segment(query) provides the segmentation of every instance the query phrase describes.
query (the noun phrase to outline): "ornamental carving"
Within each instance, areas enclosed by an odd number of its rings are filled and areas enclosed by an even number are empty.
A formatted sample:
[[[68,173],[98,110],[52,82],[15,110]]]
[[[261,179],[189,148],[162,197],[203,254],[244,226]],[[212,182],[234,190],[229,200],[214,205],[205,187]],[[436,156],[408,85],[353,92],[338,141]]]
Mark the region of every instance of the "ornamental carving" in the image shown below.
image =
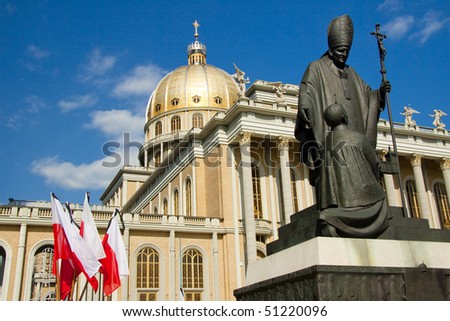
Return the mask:
[[[450,158],[442,158],[441,162],[440,163],[440,167],[442,171],[445,170],[450,170]]]
[[[252,132],[241,132],[240,134],[239,141],[240,145],[243,145],[251,142],[251,138],[253,134]]]
[[[410,159],[410,160],[412,167],[421,166],[421,160],[423,156],[422,154],[413,154]]]
[[[280,150],[289,148],[289,145],[292,140],[292,138],[291,137],[281,136],[279,139],[278,145],[278,149]]]

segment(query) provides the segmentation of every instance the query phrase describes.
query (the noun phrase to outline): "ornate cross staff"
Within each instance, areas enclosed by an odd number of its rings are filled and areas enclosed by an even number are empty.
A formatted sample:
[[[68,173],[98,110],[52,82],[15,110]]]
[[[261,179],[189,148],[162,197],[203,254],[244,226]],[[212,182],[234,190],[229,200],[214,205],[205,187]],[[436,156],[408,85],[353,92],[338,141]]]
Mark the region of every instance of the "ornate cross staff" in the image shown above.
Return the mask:
[[[404,216],[406,217],[405,207],[405,203],[402,186],[402,182],[400,172],[398,156],[396,140],[395,136],[393,123],[392,112],[389,98],[389,94],[387,91],[385,94],[385,98],[387,106],[390,125],[390,131],[392,139],[393,149],[393,155],[389,152],[390,162],[394,161],[397,168],[389,172],[392,174],[396,173],[397,175],[398,182],[403,211]],[[383,40],[388,37],[380,32],[380,24],[375,24],[375,31],[370,33],[370,34],[375,36],[377,39],[381,67],[380,72],[382,75],[382,82],[386,81],[386,70],[384,62],[387,52],[386,48],[384,47]]]

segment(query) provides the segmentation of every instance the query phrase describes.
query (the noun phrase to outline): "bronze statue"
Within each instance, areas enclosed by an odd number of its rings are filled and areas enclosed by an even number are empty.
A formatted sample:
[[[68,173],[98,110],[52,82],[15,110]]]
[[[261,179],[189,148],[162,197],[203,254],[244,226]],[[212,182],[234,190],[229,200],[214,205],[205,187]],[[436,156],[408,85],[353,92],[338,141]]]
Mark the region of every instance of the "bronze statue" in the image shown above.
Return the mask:
[[[327,197],[328,203],[332,205],[321,211],[319,217],[323,224],[324,229],[322,234],[332,236],[346,236],[363,237],[376,236],[379,231],[387,227],[387,204],[385,198],[385,193],[379,182],[380,176],[377,155],[364,134],[348,128],[348,115],[343,105],[335,104],[328,107],[324,113],[324,120],[331,130],[326,137],[325,146],[325,160],[322,175],[327,176],[327,180],[331,184],[325,184],[321,190]]]
[[[328,51],[323,54],[321,58],[310,63],[305,72],[300,84],[299,105],[295,130],[295,136],[302,144],[301,155],[302,160],[310,170],[310,183],[315,186],[317,207],[320,212],[330,208],[342,207],[341,203],[337,202],[329,192],[329,187],[339,181],[340,186],[333,186],[333,189],[345,189],[355,183],[341,178],[336,179],[337,172],[333,166],[324,166],[329,164],[325,164],[325,145],[327,133],[331,130],[330,126],[325,122],[324,115],[325,110],[328,106],[336,104],[342,106],[346,113],[348,118],[346,126],[349,130],[365,136],[372,150],[376,147],[377,123],[381,112],[384,108],[386,95],[392,89],[389,81],[383,79],[379,89],[373,90],[363,81],[353,68],[346,64],[352,44],[354,31],[352,21],[348,15],[343,15],[332,20],[328,28]],[[357,210],[368,206],[356,196],[351,207],[343,207],[347,211],[354,211],[353,216],[358,217]]]

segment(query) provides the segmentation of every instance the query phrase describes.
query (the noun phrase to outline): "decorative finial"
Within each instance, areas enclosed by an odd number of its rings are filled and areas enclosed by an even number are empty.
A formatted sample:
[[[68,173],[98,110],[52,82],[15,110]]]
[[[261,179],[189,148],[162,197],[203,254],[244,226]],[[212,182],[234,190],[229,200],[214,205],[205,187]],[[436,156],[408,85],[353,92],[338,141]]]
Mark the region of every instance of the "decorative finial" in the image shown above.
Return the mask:
[[[187,49],[188,59],[188,64],[191,65],[196,64],[200,64],[205,65],[206,63],[206,46],[199,42],[198,39],[199,35],[198,32],[198,28],[200,25],[197,20],[195,20],[192,25],[194,26],[194,33],[195,41],[189,45]]]
[[[200,25],[196,19],[193,24],[194,28],[195,31],[194,36],[196,40],[197,42],[198,40],[199,35],[198,32],[198,28]]]

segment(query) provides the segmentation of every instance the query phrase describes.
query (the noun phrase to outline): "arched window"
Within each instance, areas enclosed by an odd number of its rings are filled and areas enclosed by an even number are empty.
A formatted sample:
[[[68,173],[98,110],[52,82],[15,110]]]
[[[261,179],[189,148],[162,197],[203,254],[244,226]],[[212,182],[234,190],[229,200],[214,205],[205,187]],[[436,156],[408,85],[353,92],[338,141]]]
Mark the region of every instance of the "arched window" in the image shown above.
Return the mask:
[[[405,184],[406,189],[406,193],[408,205],[411,217],[416,218],[421,218],[420,210],[416,188],[414,180],[410,179],[408,179]]]
[[[446,192],[445,185],[439,182],[434,185],[434,191],[435,199],[437,206],[440,218],[441,218],[442,227],[445,229],[450,229],[450,211],[447,193]]]
[[[263,217],[262,209],[261,190],[260,176],[259,169],[255,164],[252,164],[252,177],[253,193],[254,213],[254,217],[259,219]]]
[[[189,177],[186,181],[185,188],[185,202],[186,206],[185,210],[186,216],[192,216],[192,195],[191,184],[191,180]]]
[[[203,115],[200,113],[196,113],[192,116],[192,121],[194,129],[195,128],[203,128]]]
[[[178,216],[180,214],[179,211],[179,194],[178,189],[175,189],[173,193],[173,198],[174,212],[173,214]]]
[[[159,255],[155,249],[147,247],[139,251],[137,258],[136,285],[138,296],[138,301],[156,301],[159,289],[160,279],[160,274]]]
[[[173,133],[177,132],[181,130],[181,120],[180,116],[173,116],[171,120],[171,132]]]
[[[296,176],[294,170],[291,169],[290,171],[291,175],[291,182],[292,196],[292,200],[294,213],[296,213],[299,211],[298,204],[297,188],[296,181]]]
[[[56,293],[55,289],[56,283],[56,278],[52,272],[53,262],[53,258],[54,250],[52,245],[44,245],[37,250],[34,255],[34,258],[32,274],[32,282],[30,300],[35,301],[52,301],[56,300]]]
[[[161,121],[157,121],[159,122],[156,122],[155,127],[155,137],[156,137],[162,134],[162,125]]]
[[[164,198],[163,203],[163,213],[164,215],[168,215],[168,202],[167,198]]]
[[[0,298],[2,297],[3,283],[5,274],[6,264],[6,253],[5,249],[1,246],[0,247]]]
[[[153,214],[156,215],[158,215],[158,207],[156,206],[154,206]]]
[[[204,285],[203,272],[203,258],[201,254],[198,250],[194,249],[189,249],[183,254],[182,261],[182,283],[184,295],[184,299],[187,301],[200,301],[202,298],[202,294]]]

